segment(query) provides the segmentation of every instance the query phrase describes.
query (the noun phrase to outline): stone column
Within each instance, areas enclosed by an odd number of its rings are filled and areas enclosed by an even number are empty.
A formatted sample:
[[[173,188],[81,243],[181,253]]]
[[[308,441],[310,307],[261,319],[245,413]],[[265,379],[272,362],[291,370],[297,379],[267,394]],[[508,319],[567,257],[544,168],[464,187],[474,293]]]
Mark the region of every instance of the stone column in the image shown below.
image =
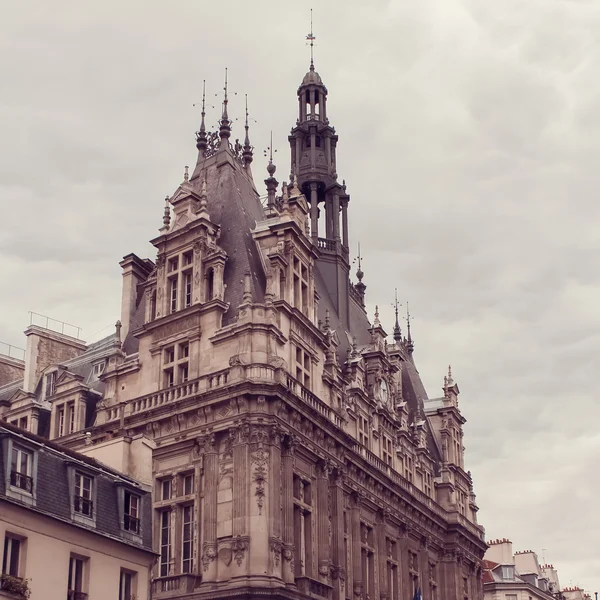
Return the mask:
[[[217,500],[218,478],[218,448],[215,434],[209,434],[204,441],[204,517],[203,521],[204,533],[204,538],[202,558],[203,581],[215,581],[217,576]]]
[[[281,528],[283,546],[282,550],[283,562],[282,574],[284,581],[288,584],[293,584],[295,580],[294,575],[294,530],[293,519],[294,515],[293,492],[293,463],[294,439],[289,435],[285,437],[282,450],[281,486],[282,492],[282,530]]]
[[[363,580],[361,554],[360,521],[360,497],[356,493],[352,499],[351,516],[352,557],[353,583],[353,590],[354,598],[359,599],[363,599]]]
[[[348,204],[348,200],[343,198],[342,203],[342,239],[343,245],[347,248],[349,247],[348,236],[348,216],[347,212]]]
[[[328,509],[329,491],[329,476],[331,472],[331,465],[325,461],[321,461],[317,466],[317,509],[316,513],[317,525],[317,545],[318,567],[319,579],[328,584],[330,580],[330,570],[331,560],[329,540],[329,513]]]
[[[311,197],[311,235],[314,242],[318,237],[318,206],[317,183],[310,183]]]
[[[377,566],[379,590],[379,596],[380,600],[387,600],[389,596],[387,577],[387,559],[386,524],[387,514],[385,511],[380,511],[377,516],[375,527],[375,540],[377,556]]]
[[[344,509],[343,474],[338,467],[334,473],[334,477],[331,485],[332,509],[332,522],[331,526],[332,532],[333,587],[333,600],[343,600],[345,597],[345,589],[347,576],[346,569],[346,559],[344,541]]]
[[[271,475],[271,481],[268,488],[269,494],[269,548],[271,559],[271,574],[278,578],[282,578],[282,539],[281,535],[282,523],[281,499],[282,494],[281,483],[281,450],[282,436],[278,426],[272,425],[270,432],[270,466],[269,471]]]
[[[336,192],[333,196],[333,238],[339,241],[340,237],[339,219],[340,215],[340,203],[339,196]]]

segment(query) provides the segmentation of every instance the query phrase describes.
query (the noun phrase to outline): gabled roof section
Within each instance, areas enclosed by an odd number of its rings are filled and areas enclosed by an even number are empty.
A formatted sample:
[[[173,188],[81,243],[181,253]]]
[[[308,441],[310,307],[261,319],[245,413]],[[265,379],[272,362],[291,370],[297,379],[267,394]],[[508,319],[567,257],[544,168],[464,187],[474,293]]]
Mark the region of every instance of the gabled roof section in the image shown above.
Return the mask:
[[[226,286],[224,300],[231,305],[224,317],[224,325],[234,320],[238,307],[242,301],[245,274],[250,272],[252,297],[255,302],[263,302],[266,283],[264,270],[259,250],[251,233],[257,222],[266,218],[249,167],[244,167],[229,144],[211,156],[206,156],[200,151],[197,164],[190,179],[190,183],[198,195],[202,190],[203,182],[206,182],[207,209],[211,221],[222,227],[218,244],[228,255],[224,273],[224,282]]]

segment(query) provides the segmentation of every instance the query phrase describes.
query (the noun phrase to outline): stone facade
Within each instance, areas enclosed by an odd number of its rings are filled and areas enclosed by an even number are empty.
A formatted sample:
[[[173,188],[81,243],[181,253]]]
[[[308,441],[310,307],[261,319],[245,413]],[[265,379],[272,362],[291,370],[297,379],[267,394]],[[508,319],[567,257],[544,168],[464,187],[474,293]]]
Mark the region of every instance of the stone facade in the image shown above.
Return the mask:
[[[415,367],[409,321],[403,337],[397,315],[391,344],[376,311],[371,323],[366,315],[364,275],[359,266],[356,282],[351,284],[348,227],[350,197],[336,173],[337,135],[326,114],[327,89],[312,65],[298,90],[299,117],[290,135],[291,181],[279,187],[272,160],[268,167],[266,207],[262,206],[251,172],[252,153],[247,122],[244,144],[232,143],[226,91],[219,132],[206,132],[203,119],[197,135],[198,163],[167,200],[160,234],[152,241],[157,250],[156,261],[129,255],[123,259],[123,311],[114,335],[68,361],[40,369],[37,385],[27,398],[14,382],[0,389],[9,406],[4,416],[9,419],[18,403],[49,413],[47,434],[121,469],[151,480],[154,493],[154,547],[160,555],[152,583],[153,598],[221,598],[244,597],[405,600],[420,589],[427,600],[482,600],[482,559],[486,546],[469,473],[465,471],[462,438],[464,420],[458,406],[458,388],[449,372],[440,398],[429,399]],[[64,406],[75,411],[74,426],[65,430]],[[101,359],[104,365],[96,380],[90,377],[90,366]],[[50,395],[42,381],[55,372]]]

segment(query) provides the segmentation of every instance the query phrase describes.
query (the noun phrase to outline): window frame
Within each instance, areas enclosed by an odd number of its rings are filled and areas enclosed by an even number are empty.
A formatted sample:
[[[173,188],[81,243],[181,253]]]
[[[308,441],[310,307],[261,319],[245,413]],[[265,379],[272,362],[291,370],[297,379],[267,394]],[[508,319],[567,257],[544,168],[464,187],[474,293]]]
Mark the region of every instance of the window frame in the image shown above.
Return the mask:
[[[6,496],[19,501],[24,504],[31,506],[35,506],[37,497],[37,489],[38,451],[37,447],[32,444],[27,443],[26,439],[16,439],[12,437],[6,436],[1,439],[3,455],[10,458],[4,461],[4,492]],[[31,487],[31,491],[19,487],[11,484],[11,477],[13,449],[15,446],[20,449],[29,453],[31,457],[30,467]]]
[[[18,578],[22,578],[24,574],[24,559],[26,538],[6,530],[4,537],[1,571],[2,574]],[[14,557],[15,549],[16,545],[16,562]]]

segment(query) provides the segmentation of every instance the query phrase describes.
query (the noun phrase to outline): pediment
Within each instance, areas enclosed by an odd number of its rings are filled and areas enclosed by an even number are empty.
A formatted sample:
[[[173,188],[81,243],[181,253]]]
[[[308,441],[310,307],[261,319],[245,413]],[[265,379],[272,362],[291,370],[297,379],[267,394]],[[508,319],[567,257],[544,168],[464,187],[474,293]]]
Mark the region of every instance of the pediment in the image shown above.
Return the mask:
[[[8,399],[9,403],[11,406],[16,403],[23,401],[34,399],[36,398],[35,394],[31,392],[27,392],[22,389],[17,389]]]

